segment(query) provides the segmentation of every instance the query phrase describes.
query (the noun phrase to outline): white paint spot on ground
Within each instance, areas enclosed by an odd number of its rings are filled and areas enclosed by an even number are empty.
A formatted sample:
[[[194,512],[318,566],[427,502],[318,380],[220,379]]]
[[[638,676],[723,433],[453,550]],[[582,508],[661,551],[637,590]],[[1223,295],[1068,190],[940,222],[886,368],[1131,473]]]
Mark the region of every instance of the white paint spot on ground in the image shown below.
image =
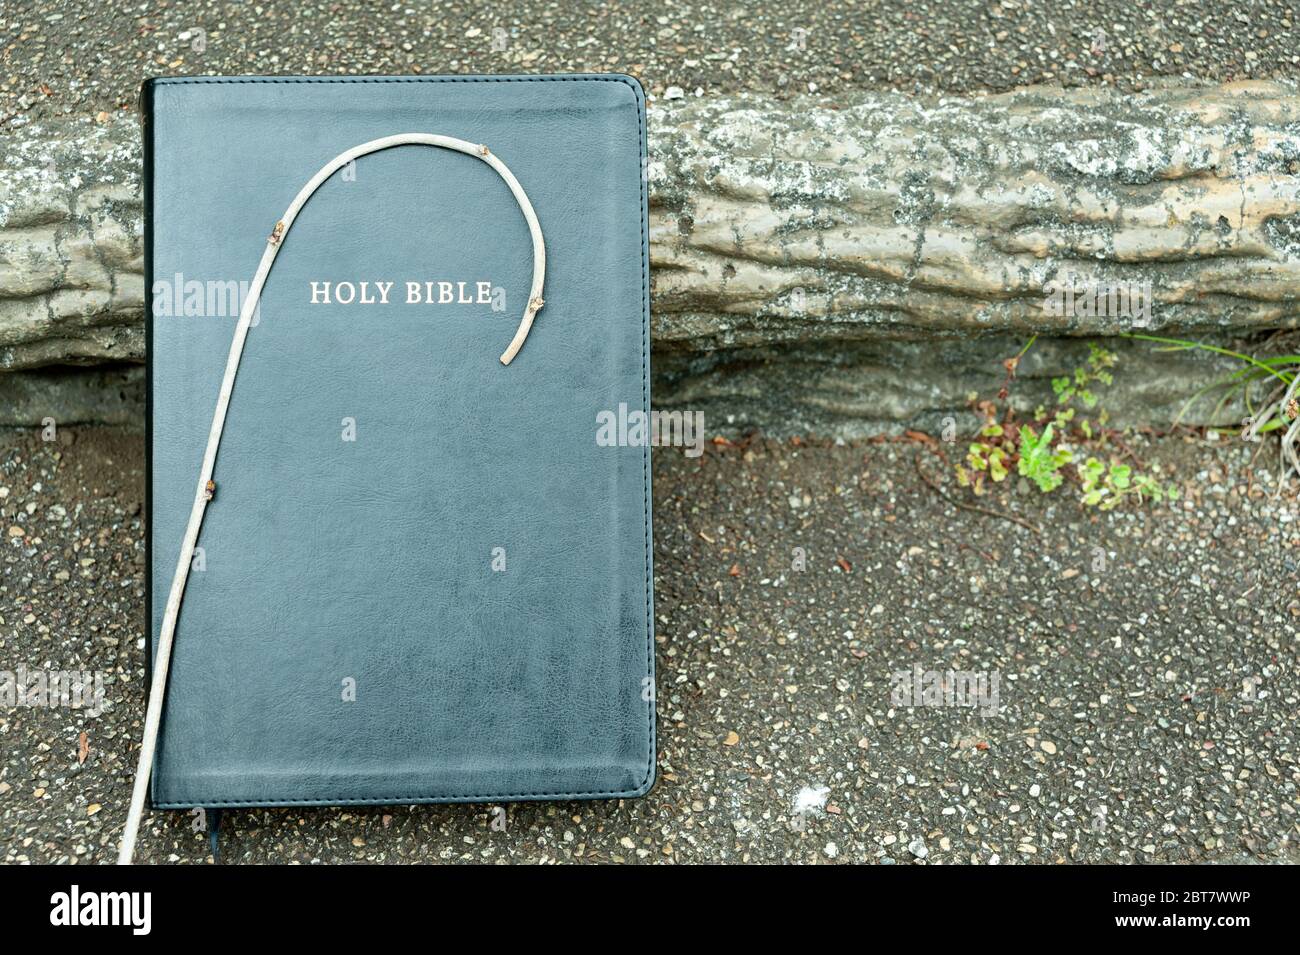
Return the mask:
[[[794,805],[794,812],[799,815],[806,815],[813,812],[818,812],[824,809],[830,791],[828,787],[803,787],[796,797]]]

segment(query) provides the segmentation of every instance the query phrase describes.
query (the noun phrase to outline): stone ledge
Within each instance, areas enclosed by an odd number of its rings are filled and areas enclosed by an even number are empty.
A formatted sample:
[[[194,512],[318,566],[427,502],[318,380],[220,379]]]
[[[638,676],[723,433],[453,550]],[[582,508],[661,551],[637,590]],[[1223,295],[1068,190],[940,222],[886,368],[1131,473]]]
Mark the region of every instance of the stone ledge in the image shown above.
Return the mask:
[[[1067,364],[1078,336],[1112,336],[1136,327],[1223,339],[1300,325],[1300,94],[1289,84],[1251,83],[1124,94],[1111,90],[1028,89],[1001,95],[920,100],[896,94],[861,94],[830,101],[779,101],[755,95],[678,102],[652,108],[650,122],[652,310],[657,403],[704,401],[727,415],[778,431],[802,420],[830,431],[906,422],[951,409],[957,393],[997,376],[997,353],[1038,332],[1045,375],[1055,360]],[[139,133],[133,118],[30,127],[8,133],[0,181],[0,373],[29,372],[0,391],[51,395],[43,367],[143,361],[144,295]],[[1130,351],[1134,368],[1161,378],[1167,394],[1153,403],[1149,381],[1126,398],[1132,412],[1164,421],[1176,398],[1224,366]],[[1043,298],[1051,284],[1071,288],[1149,287],[1149,310],[1049,312]],[[73,403],[89,414],[86,394]]]
[[[923,102],[899,95],[868,95],[837,104],[775,104],[758,98],[696,102],[661,115],[651,138],[655,339],[664,349],[690,351],[824,340],[828,342],[942,331],[1110,335],[1133,327],[1128,316],[1047,314],[1043,291],[1053,281],[1077,288],[1150,283],[1154,300],[1146,327],[1230,331],[1295,325],[1300,318],[1300,96],[1290,87],[1256,83],[1140,94],[1032,89],[1004,95]]]

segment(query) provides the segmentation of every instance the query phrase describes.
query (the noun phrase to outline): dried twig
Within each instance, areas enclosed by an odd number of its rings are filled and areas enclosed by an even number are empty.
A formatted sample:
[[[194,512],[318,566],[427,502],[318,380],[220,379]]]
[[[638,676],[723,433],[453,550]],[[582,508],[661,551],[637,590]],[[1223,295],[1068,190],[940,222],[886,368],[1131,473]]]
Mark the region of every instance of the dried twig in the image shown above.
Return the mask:
[[[917,472],[928,486],[943,499],[954,506],[966,510],[1015,523],[1037,534],[1042,535],[1042,529],[1025,519],[1013,514],[994,510],[966,503],[953,498],[944,491],[941,486],[928,475],[921,464],[919,452],[914,458],[914,462]]]
[[[369,141],[345,151],[321,168],[299,191],[288,208],[272,228],[233,335],[199,477],[198,487],[178,558],[158,636],[136,775],[118,857],[119,864],[131,863],[148,788],[159,731],[173,639],[193,555],[207,506],[217,492],[213,475],[228,408],[252,319],[271,268],[300,210],[322,184],[338,170],[358,158],[385,149],[405,145],[422,145],[448,149],[477,157],[493,168],[511,190],[528,224],[533,244],[533,278],[528,301],[515,336],[499,359],[502,365],[509,365],[523,345],[538,311],[544,306],[545,248],[541,229],[529,199],[513,174],[486,146],[446,136],[424,133],[404,133]]]
[[[1113,429],[1107,429],[1106,434],[1107,439],[1113,441],[1118,448],[1128,457],[1129,457],[1140,470],[1145,470],[1145,466],[1142,461],[1132,449],[1123,440],[1119,432]]]

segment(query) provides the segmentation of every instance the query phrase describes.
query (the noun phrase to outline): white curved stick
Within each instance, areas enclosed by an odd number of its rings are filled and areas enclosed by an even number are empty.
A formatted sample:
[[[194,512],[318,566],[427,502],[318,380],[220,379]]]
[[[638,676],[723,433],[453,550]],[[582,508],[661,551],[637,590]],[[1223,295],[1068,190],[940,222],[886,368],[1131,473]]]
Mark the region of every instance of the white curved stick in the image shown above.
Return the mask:
[[[298,193],[281,219],[275,223],[243,306],[233,338],[204,455],[196,493],[165,608],[155,657],[142,741],[129,811],[118,857],[118,864],[131,864],[142,815],[156,748],[174,635],[192,557],[207,505],[217,491],[212,475],[236,375],[250,325],[268,275],[284,239],[305,203],[334,172],[363,155],[401,145],[425,145],[450,149],[479,158],[492,167],[508,185],[527,221],[533,245],[533,275],[529,297],[518,329],[499,361],[506,366],[516,357],[544,303],[545,249],[540,225],[528,197],[509,168],[483,145],[435,134],[409,133],[379,138],[351,148],[324,165]]]

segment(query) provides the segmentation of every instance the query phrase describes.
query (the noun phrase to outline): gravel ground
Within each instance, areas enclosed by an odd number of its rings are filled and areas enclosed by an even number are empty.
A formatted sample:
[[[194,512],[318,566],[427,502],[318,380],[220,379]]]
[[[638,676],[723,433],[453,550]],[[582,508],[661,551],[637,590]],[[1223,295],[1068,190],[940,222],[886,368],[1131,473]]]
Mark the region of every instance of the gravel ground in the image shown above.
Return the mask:
[[[655,453],[660,782],[644,801],[511,805],[505,832],[491,830],[486,806],[250,811],[226,814],[221,861],[754,861],[944,863],[1298,861],[1296,636],[1300,623],[1300,556],[1295,489],[1274,501],[1244,447],[1174,437],[1134,441],[1135,454],[1170,467],[1187,494],[1177,505],[1083,514],[1065,494],[983,498],[980,505],[1021,516],[1043,532],[951,505],[918,477],[917,455],[936,481],[944,465],[913,443],[717,445],[696,461],[667,450]],[[0,431],[0,657],[5,666],[107,670],[107,710],[97,719],[75,709],[0,709],[0,858],[7,862],[110,862],[124,820],[143,705],[142,436],[94,428],[62,431],[54,444],[30,432]],[[1000,680],[988,707],[907,706],[892,698],[894,672],[921,669],[975,671]],[[140,841],[144,861],[208,862],[206,840],[183,813],[151,813]],[[793,568],[802,547],[807,569]]]
[[[917,476],[917,454],[936,478],[943,465],[912,443],[719,445],[694,461],[668,451],[655,454],[660,784],[644,801],[513,805],[500,832],[484,806],[252,811],[226,814],[222,861],[754,861],[950,863],[1298,861],[1296,632],[1300,624],[1300,556],[1296,491],[1273,501],[1245,448],[1176,437],[1134,441],[1137,454],[1172,466],[1188,493],[1176,506],[1085,515],[1066,497],[1016,494],[982,503],[1033,523],[1041,532],[951,504]],[[785,94],[891,88],[920,93],[1002,90],[1031,83],[1120,85],[1298,76],[1295,4],[1273,0],[1248,3],[918,0],[881,3],[471,3],[271,5],[200,2],[117,7],[9,0],[0,10],[0,126],[133,109],[144,76],[193,74],[625,71],[641,78],[653,98],[754,90]],[[0,668],[90,669],[106,674],[106,712],[0,706],[0,861],[111,862],[126,811],[143,707],[143,436],[127,430],[63,429],[51,444],[30,432],[0,431]],[[984,707],[906,706],[891,698],[896,672],[965,670],[999,683]],[[183,813],[151,813],[141,837],[141,861],[209,862],[206,839]]]
[[[150,75],[277,73],[459,73],[619,71],[637,75],[655,98],[676,87],[688,95],[753,90],[781,93],[893,88],[911,92],[965,92],[1038,83],[1072,85],[1104,83],[1133,88],[1164,81],[1295,78],[1300,67],[1295,4],[1287,0],[1206,4],[1196,0],[1161,0],[1139,4],[1117,0],[1063,0],[1051,4],[1014,0],[905,0],[829,3],[824,0],[783,0],[779,3],[506,2],[487,0],[372,4],[351,0],[317,4],[145,3],[124,6],[28,0],[7,0],[0,12],[0,125],[68,115],[90,117],[134,106],[140,82]]]

